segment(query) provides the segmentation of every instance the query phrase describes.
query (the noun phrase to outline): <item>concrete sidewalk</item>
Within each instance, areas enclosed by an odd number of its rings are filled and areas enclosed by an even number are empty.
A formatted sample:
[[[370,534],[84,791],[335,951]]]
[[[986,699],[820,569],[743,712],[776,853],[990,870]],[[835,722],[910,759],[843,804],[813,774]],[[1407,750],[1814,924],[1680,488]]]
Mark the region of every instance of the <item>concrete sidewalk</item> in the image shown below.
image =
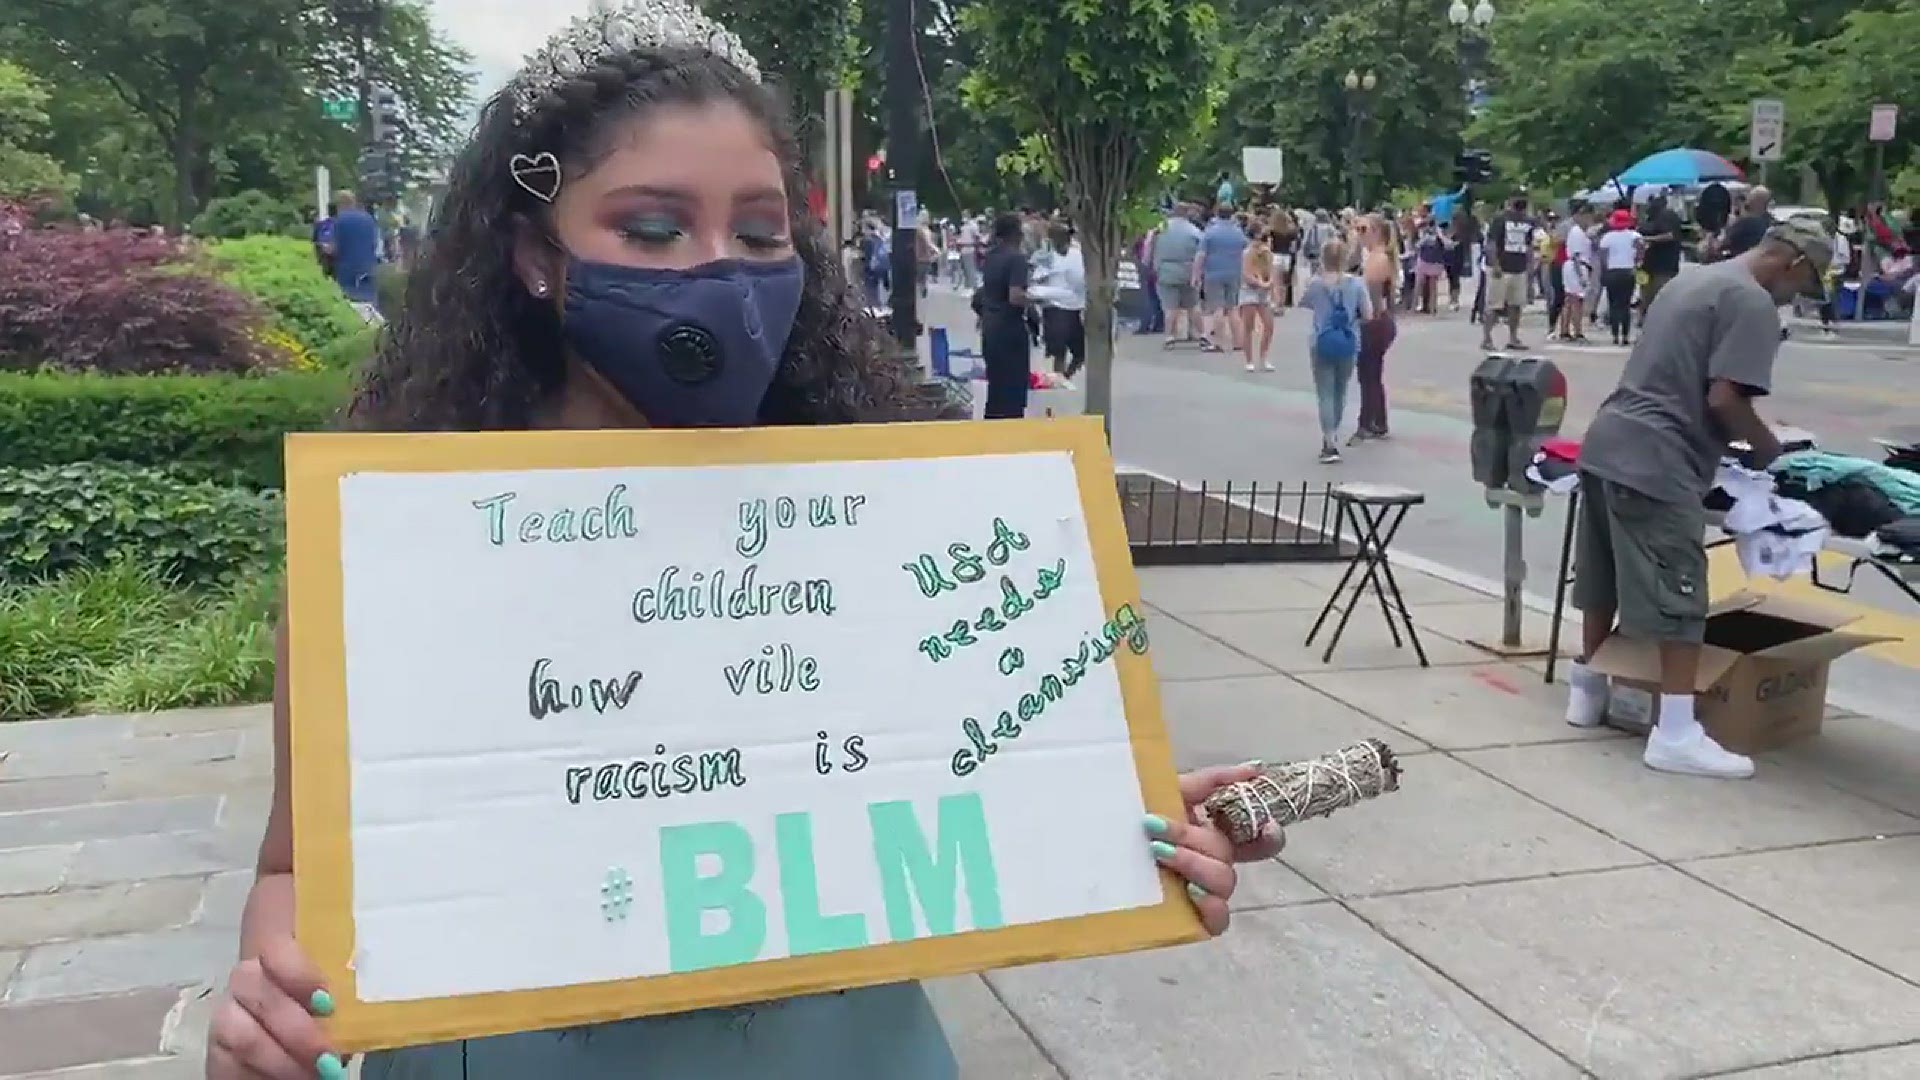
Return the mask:
[[[1401,793],[1296,830],[1281,861],[1246,868],[1230,935],[1208,945],[945,980],[932,987],[970,1080],[1093,1080],[1645,1077],[1859,1078],[1920,1076],[1920,942],[1910,918],[1920,887],[1920,734],[1869,718],[1836,716],[1820,739],[1764,758],[1759,778],[1745,784],[1687,780],[1645,771],[1633,738],[1566,728],[1560,695],[1533,667],[1490,661],[1463,641],[1497,629],[1497,601],[1432,577],[1402,575],[1434,668],[1391,646],[1375,608],[1359,609],[1331,666],[1300,642],[1339,567],[1275,566],[1143,571],[1168,724],[1181,765],[1318,755],[1365,735],[1383,738],[1406,758]],[[197,1076],[207,1008],[229,961],[265,804],[270,755],[264,708],[8,724],[0,738],[0,1077],[167,1080]]]

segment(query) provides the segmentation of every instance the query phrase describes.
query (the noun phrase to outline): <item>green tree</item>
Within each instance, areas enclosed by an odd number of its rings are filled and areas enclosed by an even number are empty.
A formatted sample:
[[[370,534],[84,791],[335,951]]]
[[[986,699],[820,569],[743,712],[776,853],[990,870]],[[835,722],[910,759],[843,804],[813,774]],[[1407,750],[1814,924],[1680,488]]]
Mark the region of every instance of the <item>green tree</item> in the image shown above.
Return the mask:
[[[1232,72],[1215,135],[1187,168],[1187,185],[1210,187],[1221,171],[1238,174],[1241,147],[1278,145],[1286,150],[1287,175],[1281,196],[1313,205],[1339,205],[1352,197],[1350,152],[1357,146],[1359,167],[1369,203],[1397,186],[1425,186],[1445,180],[1466,118],[1459,41],[1435,16],[1432,4],[1414,0],[1360,0],[1350,3],[1310,0],[1295,4],[1243,7],[1231,54]],[[1375,74],[1376,88],[1357,97],[1343,87],[1347,72]]]
[[[701,0],[706,12],[736,32],[764,70],[786,92],[792,112],[808,144],[819,137],[825,91],[843,85],[855,59],[851,34],[856,0]]]
[[[978,62],[966,86],[970,104],[1011,117],[1017,127],[1038,136],[1045,145],[1082,244],[1087,272],[1087,408],[1105,417],[1111,412],[1114,278],[1121,250],[1123,218],[1130,204],[1154,182],[1157,165],[1175,146],[1209,124],[1209,91],[1219,78],[1218,19],[1212,3],[1163,0],[1068,0],[1056,5],[1039,5],[1026,0],[974,0],[963,17],[967,29],[978,36]]]
[[[43,85],[26,70],[5,60],[0,60],[0,201],[17,201],[69,194],[75,182],[53,157],[34,148],[43,144],[50,118],[46,108],[49,95]]]
[[[11,48],[26,65],[54,81],[57,96],[71,83],[91,83],[117,99],[121,117],[147,132],[165,159],[169,183],[161,214],[172,224],[189,220],[227,185],[223,173],[269,172],[283,181],[320,163],[351,164],[353,139],[320,121],[318,100],[352,84],[343,54],[353,44],[322,0],[13,0]],[[390,0],[380,31],[369,41],[373,71],[395,86],[409,117],[405,147],[421,159],[440,153],[456,134],[467,104],[466,57],[435,34],[421,0]],[[129,156],[142,153],[147,138],[128,129],[118,149]],[[95,147],[83,175],[109,168]]]
[[[1874,104],[1920,102],[1920,70],[1911,62],[1912,44],[1920,33],[1920,0],[1898,0],[1840,13],[1821,24],[1827,35],[1800,42],[1784,35],[1745,49],[1728,68],[1726,103],[1716,118],[1726,140],[1744,145],[1749,116],[1747,102],[1754,97],[1778,97],[1786,108],[1785,169],[1809,168],[1814,174],[1832,210],[1869,199],[1875,151],[1867,139],[1870,108]],[[1884,151],[1889,177],[1916,153],[1911,113]]]

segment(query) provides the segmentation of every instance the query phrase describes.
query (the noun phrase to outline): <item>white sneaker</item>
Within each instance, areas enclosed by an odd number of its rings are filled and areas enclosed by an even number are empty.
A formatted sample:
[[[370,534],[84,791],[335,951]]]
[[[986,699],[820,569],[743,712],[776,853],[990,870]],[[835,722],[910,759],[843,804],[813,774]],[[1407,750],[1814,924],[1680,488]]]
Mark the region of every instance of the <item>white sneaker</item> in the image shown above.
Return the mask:
[[[1596,728],[1604,722],[1608,710],[1610,694],[1610,682],[1606,676],[1593,673],[1575,674],[1569,676],[1569,698],[1565,721],[1570,725],[1579,728]]]
[[[1656,771],[1720,779],[1747,779],[1754,775],[1755,767],[1751,758],[1727,751],[1702,730],[1682,739],[1664,736],[1657,726],[1649,735],[1643,758],[1645,764]]]
[[[1245,370],[1250,373],[1255,372],[1256,370],[1256,365],[1250,361],[1245,364]]]
[[[1276,370],[1274,365],[1270,362],[1263,362],[1260,369],[1265,372],[1273,372]]]

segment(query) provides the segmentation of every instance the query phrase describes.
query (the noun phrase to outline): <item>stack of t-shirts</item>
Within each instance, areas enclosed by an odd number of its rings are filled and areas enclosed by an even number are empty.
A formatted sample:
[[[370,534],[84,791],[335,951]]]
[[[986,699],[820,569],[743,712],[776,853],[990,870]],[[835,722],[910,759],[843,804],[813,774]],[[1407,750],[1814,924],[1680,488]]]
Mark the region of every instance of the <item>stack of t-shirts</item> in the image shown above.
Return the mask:
[[[1731,499],[1721,528],[1734,537],[1736,550],[1744,571],[1751,576],[1764,574],[1781,580],[1810,569],[1829,535],[1828,523],[1816,509],[1802,501],[1782,496],[1775,491],[1775,480],[1769,473],[1749,469],[1731,460],[1723,460],[1715,476],[1715,489]]]
[[[1579,488],[1578,462],[1580,443],[1572,440],[1557,438],[1543,440],[1541,449],[1536,452],[1526,471],[1527,478],[1553,494],[1562,495],[1568,494]]]
[[[1860,540],[1903,518],[1920,515],[1920,473],[1891,468],[1864,458],[1811,450],[1784,455],[1771,466],[1780,493],[1807,502],[1823,515],[1838,535]]]

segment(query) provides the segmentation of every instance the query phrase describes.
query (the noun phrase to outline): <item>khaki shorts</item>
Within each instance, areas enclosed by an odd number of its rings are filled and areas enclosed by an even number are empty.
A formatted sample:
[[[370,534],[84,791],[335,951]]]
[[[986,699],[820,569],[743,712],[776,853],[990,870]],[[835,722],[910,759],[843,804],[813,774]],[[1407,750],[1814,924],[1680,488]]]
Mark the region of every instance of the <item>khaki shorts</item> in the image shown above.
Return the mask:
[[[1582,612],[1617,610],[1621,634],[1645,641],[1701,642],[1709,604],[1705,545],[1706,514],[1704,506],[1657,501],[1623,486],[1582,473],[1573,603]]]
[[[1527,300],[1527,283],[1525,274],[1489,272],[1486,308],[1488,312],[1503,312],[1509,310],[1524,310]]]

